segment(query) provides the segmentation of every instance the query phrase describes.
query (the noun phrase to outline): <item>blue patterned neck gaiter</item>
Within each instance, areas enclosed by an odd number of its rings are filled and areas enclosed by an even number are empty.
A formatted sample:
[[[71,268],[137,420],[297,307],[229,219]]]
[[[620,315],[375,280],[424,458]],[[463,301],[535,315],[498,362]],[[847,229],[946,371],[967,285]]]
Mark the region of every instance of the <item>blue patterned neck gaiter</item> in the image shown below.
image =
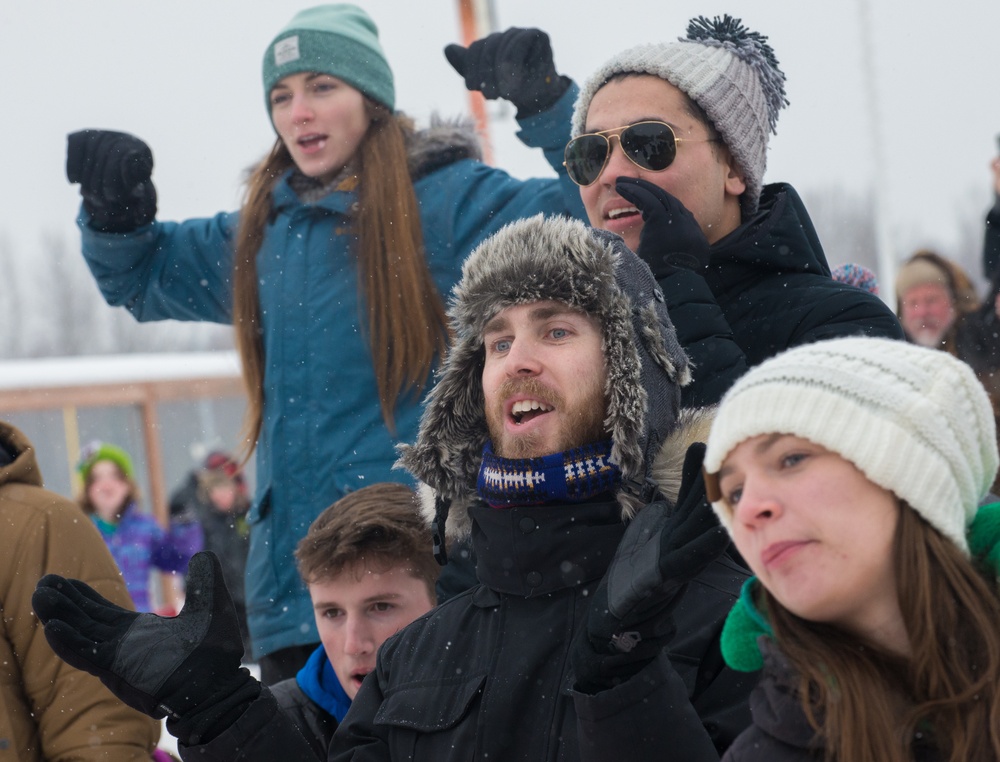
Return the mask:
[[[477,492],[480,498],[493,507],[499,508],[546,503],[556,501],[581,502],[602,494],[612,492],[620,485],[621,473],[617,465],[610,461],[611,440],[537,458],[521,459],[505,459],[494,454],[490,442],[485,445],[477,485]]]

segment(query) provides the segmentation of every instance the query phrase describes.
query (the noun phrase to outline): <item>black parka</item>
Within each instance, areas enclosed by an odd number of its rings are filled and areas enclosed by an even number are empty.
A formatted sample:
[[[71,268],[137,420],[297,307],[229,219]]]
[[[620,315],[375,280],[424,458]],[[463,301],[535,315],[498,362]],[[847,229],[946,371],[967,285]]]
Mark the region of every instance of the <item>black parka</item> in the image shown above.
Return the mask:
[[[723,762],[822,762],[824,755],[823,741],[810,726],[801,705],[798,692],[798,676],[773,641],[765,636],[758,640],[765,665],[758,686],[754,689],[750,702],[754,724],[740,736],[723,757]],[[911,748],[914,762],[943,762],[943,756],[923,739],[915,739]]]
[[[481,584],[438,607],[384,643],[376,670],[364,683],[334,739],[330,760],[424,760],[431,762],[478,759],[555,761],[634,759],[714,760],[749,722],[748,697],[757,675],[733,672],[723,664],[717,641],[723,622],[748,572],[724,555],[692,582],[675,612],[677,633],[666,654],[617,687],[590,696],[574,691],[569,664],[570,644],[586,613],[591,594],[606,570],[624,531],[619,505],[614,501],[496,509],[480,505],[470,508]]]
[[[732,382],[749,368],[786,349],[819,340],[856,335],[905,339],[897,318],[881,299],[859,288],[834,281],[819,239],[801,199],[790,185],[780,183],[764,186],[758,214],[711,247],[709,266],[702,271],[681,270],[659,280],[679,340],[692,361],[694,381],[681,392],[684,406],[699,406],[717,403]]]

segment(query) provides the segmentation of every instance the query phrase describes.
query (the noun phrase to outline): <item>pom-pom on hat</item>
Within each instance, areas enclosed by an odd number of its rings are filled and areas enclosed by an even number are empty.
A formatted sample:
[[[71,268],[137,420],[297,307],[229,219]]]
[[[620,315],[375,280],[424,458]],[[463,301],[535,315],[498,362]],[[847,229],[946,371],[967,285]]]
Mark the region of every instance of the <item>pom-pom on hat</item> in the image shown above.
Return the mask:
[[[775,132],[779,111],[788,104],[785,92],[785,76],[766,37],[743,26],[740,19],[725,15],[710,20],[702,16],[690,20],[686,37],[674,42],[636,46],[614,56],[587,80],[577,99],[572,124],[572,137],[584,133],[588,111],[593,97],[614,75],[626,73],[649,74],[668,81],[687,95],[706,113],[745,175],[746,189],[741,198],[743,217],[756,212],[763,184],[769,134]]]
[[[994,417],[988,396],[969,366],[947,353],[885,338],[854,337],[824,341],[791,349],[748,371],[724,396],[712,426],[704,462],[708,495],[722,523],[730,529],[733,515],[718,489],[718,472],[728,454],[743,441],[762,434],[789,434],[807,439],[849,460],[872,482],[892,492],[968,554],[966,529],[992,484],[999,464]]]
[[[125,450],[115,445],[95,440],[84,446],[81,450],[77,470],[84,483],[88,480],[91,470],[97,462],[106,460],[115,463],[126,477],[131,480],[135,478],[133,465],[130,457]]]
[[[879,295],[879,286],[876,274],[870,269],[862,265],[854,263],[845,263],[831,270],[831,276],[833,280],[862,289],[874,295]]]
[[[270,115],[270,92],[277,82],[289,75],[304,72],[319,72],[337,77],[390,109],[394,108],[394,83],[393,76],[379,41],[377,26],[364,10],[352,4],[331,4],[313,7],[299,12],[278,34],[267,48],[263,61],[263,77],[265,104]]]

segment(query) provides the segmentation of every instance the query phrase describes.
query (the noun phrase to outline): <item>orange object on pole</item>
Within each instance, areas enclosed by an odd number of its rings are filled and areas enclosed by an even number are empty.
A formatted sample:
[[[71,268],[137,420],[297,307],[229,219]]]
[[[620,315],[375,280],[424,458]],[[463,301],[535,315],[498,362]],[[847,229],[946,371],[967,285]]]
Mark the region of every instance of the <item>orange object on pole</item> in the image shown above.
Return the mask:
[[[488,9],[484,8],[484,0],[458,0],[460,22],[462,37],[462,43],[466,48],[473,42],[489,33],[489,16]],[[489,116],[486,111],[485,99],[479,91],[468,91],[470,111],[476,123],[476,128],[481,140],[484,162],[492,166],[494,160],[490,132]]]

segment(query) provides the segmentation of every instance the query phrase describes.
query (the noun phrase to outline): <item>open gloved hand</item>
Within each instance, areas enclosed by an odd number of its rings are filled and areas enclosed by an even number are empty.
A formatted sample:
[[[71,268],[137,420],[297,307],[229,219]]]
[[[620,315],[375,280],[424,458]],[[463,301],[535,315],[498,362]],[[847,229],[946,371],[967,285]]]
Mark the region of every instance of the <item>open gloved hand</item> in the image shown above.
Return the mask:
[[[678,269],[700,270],[709,263],[710,245],[693,214],[676,198],[661,188],[646,180],[638,178],[620,177],[616,183],[616,192],[640,211],[644,221],[637,253],[648,265],[656,278],[666,277]]]
[[[68,181],[80,184],[84,207],[91,217],[91,227],[102,232],[129,232],[152,222],[155,217],[157,200],[155,188],[151,180],[153,161],[151,150],[145,142],[127,133],[102,130],[82,130],[68,135],[66,169]]]
[[[524,118],[543,112],[553,105],[568,89],[571,81],[556,72],[549,36],[540,29],[511,27],[505,31],[493,33],[470,44],[468,49],[454,43],[445,48],[445,56],[454,69],[464,78],[467,89],[481,92],[486,99],[504,98],[518,108],[517,118]]]
[[[687,583],[723,553],[729,545],[729,538],[707,501],[701,467],[706,445],[698,443],[690,446],[685,457],[681,487],[676,508],[660,500],[645,506],[629,524],[607,571],[597,588],[584,627],[577,635],[573,648],[572,659],[578,686],[588,693],[610,687],[636,674],[666,646],[674,632],[673,609]]]
[[[210,706],[213,719],[226,714],[238,702],[248,702],[259,694],[260,686],[240,664],[244,651],[232,599],[224,582],[218,558],[212,552],[201,552],[192,557],[186,579],[186,602],[179,616],[170,618],[127,610],[109,601],[83,582],[51,574],[41,578],[32,597],[32,607],[44,625],[45,637],[55,653],[69,664],[96,676],[124,703],[152,717],[181,720]]]

